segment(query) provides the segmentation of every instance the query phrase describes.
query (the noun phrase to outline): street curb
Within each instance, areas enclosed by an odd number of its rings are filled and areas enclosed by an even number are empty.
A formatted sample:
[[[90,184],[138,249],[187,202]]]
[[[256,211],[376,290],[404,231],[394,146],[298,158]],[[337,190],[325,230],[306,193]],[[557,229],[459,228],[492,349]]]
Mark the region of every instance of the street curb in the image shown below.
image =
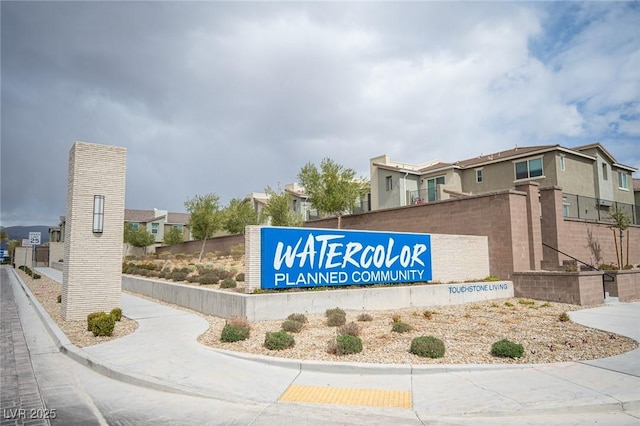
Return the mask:
[[[160,391],[219,400],[227,402],[245,403],[249,402],[258,403],[250,400],[229,397],[229,395],[221,396],[198,391],[172,383],[165,382],[161,380],[124,371],[103,360],[98,359],[71,343],[69,339],[62,331],[15,271],[11,269],[15,277],[46,329],[59,351],[74,361],[104,376],[126,383]]]

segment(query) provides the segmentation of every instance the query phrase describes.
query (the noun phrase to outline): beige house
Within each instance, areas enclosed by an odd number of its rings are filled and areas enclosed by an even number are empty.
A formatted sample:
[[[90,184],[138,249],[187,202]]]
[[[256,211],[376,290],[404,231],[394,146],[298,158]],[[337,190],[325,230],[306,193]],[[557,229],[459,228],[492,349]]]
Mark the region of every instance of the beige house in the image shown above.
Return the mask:
[[[637,208],[635,204],[632,175],[637,169],[621,164],[599,143],[569,149],[558,145],[550,145],[521,147],[451,163],[437,160],[417,165],[392,161],[387,154],[370,159],[371,179],[371,209],[376,210],[431,202],[507,189],[528,181],[536,182],[542,187],[560,187],[563,191],[563,216],[597,220],[606,217],[611,207],[615,206],[628,212],[635,220]]]
[[[154,252],[155,247],[163,245],[164,235],[172,228],[178,228],[182,233],[184,241],[188,241],[193,239],[190,231],[189,223],[190,215],[187,213],[176,213],[158,209],[148,210],[125,209],[124,218],[125,223],[131,223],[134,228],[143,227],[156,238],[154,245],[147,248],[147,252]],[[51,227],[49,231],[51,243],[62,243],[64,240],[66,220],[65,216],[60,216],[60,224],[56,227]]]

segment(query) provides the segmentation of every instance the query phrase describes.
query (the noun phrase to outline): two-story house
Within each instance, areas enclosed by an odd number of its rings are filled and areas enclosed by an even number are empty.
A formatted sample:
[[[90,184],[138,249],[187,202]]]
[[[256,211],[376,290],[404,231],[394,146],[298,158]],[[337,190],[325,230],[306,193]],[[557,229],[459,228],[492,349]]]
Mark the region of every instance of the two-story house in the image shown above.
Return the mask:
[[[563,191],[563,214],[567,217],[574,217],[597,220],[605,217],[612,206],[625,210],[635,219],[635,202],[631,176],[637,169],[619,163],[599,142],[569,149],[558,145],[519,147],[504,151],[450,163],[437,160],[417,165],[392,161],[387,154],[370,159],[371,179],[371,205],[373,210],[430,202],[512,188],[521,182],[532,181],[539,183],[541,187],[560,187]]]

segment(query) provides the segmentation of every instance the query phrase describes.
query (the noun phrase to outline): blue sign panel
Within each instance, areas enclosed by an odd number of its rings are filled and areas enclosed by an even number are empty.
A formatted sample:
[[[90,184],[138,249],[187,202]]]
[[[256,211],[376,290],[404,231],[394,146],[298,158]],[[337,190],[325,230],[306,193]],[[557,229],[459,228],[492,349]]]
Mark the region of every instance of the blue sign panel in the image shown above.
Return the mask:
[[[276,289],[304,287],[359,285],[382,283],[421,282],[432,280],[430,235],[420,234],[298,228],[264,227],[261,231],[261,288]]]

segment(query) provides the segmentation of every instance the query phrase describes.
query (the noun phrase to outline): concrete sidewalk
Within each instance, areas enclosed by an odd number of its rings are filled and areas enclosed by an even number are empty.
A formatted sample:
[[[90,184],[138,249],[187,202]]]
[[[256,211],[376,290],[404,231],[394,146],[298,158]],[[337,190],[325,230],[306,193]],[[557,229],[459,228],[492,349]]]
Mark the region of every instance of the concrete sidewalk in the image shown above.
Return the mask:
[[[505,366],[495,365],[467,365],[429,366],[351,364],[297,361],[224,352],[200,345],[195,339],[208,328],[208,323],[198,316],[123,293],[122,306],[124,315],[137,321],[140,328],[131,335],[106,343],[80,349],[70,343],[38,303],[33,303],[61,350],[78,361],[106,375],[120,380],[161,390],[249,404],[270,403],[286,412],[294,407],[311,406],[307,403],[278,401],[286,391],[315,390],[322,392],[358,389],[374,399],[400,394],[410,396],[410,408],[357,407],[364,412],[381,413],[399,423],[420,424],[425,422],[474,423],[504,423],[513,417],[520,423],[537,424],[575,422],[578,418],[617,424],[638,424],[640,417],[640,350],[602,360],[553,364]],[[572,320],[588,326],[614,332],[640,341],[640,303],[610,305],[571,313]],[[339,399],[322,406],[323,410],[344,410],[354,405],[352,399]],[[62,273],[48,268],[37,268],[38,272],[61,282]]]

